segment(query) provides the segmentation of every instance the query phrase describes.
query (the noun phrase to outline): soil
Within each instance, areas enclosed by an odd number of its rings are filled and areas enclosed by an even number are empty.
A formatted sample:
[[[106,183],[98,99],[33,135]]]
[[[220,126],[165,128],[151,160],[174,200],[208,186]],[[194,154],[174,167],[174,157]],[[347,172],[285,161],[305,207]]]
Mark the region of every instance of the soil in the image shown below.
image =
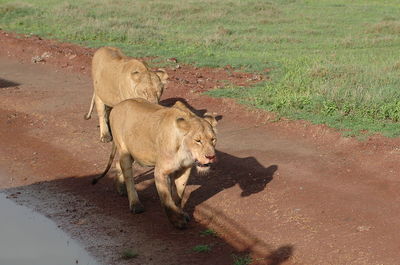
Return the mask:
[[[228,66],[222,69],[198,68],[177,63],[166,69],[171,78],[161,103],[168,106],[177,100],[183,100],[200,113],[206,110],[216,112],[222,117],[218,125],[218,163],[208,176],[192,175],[186,196],[185,210],[193,217],[187,230],[177,230],[170,225],[161,208],[151,174],[137,178],[139,194],[147,212],[135,216],[129,212],[126,197],[120,197],[113,188],[112,175],[95,186],[90,185],[90,180],[104,169],[111,145],[100,143],[96,117],[88,121],[82,119],[89,107],[92,91],[90,75],[90,63],[94,50],[71,44],[0,31],[0,172],[9,178],[0,178],[0,187],[10,198],[43,214],[55,221],[59,227],[81,242],[92,255],[105,264],[233,264],[234,257],[252,256],[253,264],[336,264],[399,264],[400,256],[400,165],[400,138],[391,139],[376,135],[363,141],[342,137],[339,132],[322,125],[313,125],[304,121],[274,120],[273,114],[244,107],[229,99],[217,99],[202,95],[203,91],[228,84],[248,85],[266,77],[236,72]],[[139,254],[135,259],[124,260],[120,254],[127,249],[134,249]],[[197,254],[192,248],[198,245],[209,245],[212,250]],[[217,232],[217,236],[202,235],[207,228]]]

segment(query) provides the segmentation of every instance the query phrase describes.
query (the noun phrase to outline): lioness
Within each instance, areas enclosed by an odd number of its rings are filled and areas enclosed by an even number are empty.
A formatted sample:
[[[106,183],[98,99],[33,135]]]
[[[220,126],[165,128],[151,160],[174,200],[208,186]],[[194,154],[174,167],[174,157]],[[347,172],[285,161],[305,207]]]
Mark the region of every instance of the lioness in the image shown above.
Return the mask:
[[[181,202],[192,166],[196,165],[198,171],[207,172],[216,159],[215,147],[216,143],[216,126],[217,122],[214,115],[207,114],[202,118],[198,117],[179,101],[172,107],[164,107],[139,98],[122,101],[112,109],[110,115],[110,124],[113,137],[113,147],[107,167],[103,174],[93,180],[93,185],[108,172],[117,149],[120,158],[117,164],[118,174],[116,180],[117,190],[121,193],[125,187],[128,194],[130,210],[135,213],[143,212],[144,210],[134,186],[134,182],[132,174],[132,163],[135,161],[141,165],[154,167],[155,184],[162,204],[171,223],[178,228],[184,228],[188,221],[188,215],[182,210]]]
[[[112,139],[108,126],[108,119],[110,108],[122,101],[131,98],[143,98],[148,100],[153,103],[158,103],[163,91],[164,86],[168,77],[167,73],[163,70],[151,71],[145,63],[135,59],[125,56],[118,48],[110,47],[102,47],[95,52],[92,61],[92,74],[94,91],[89,112],[85,115],[85,119],[90,119],[94,104],[95,104],[99,116],[100,132],[100,142],[110,142]]]

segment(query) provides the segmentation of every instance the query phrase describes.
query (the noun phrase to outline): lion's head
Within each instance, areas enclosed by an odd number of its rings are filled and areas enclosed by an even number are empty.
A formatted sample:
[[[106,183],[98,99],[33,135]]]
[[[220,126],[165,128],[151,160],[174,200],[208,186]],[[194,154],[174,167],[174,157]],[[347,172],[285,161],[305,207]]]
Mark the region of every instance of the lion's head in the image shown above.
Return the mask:
[[[143,98],[147,100],[152,103],[158,104],[161,96],[163,92],[164,86],[167,83],[168,75],[164,70],[160,69],[156,71],[146,71],[140,72],[136,71],[131,74],[131,87],[133,87],[137,93],[137,97]]]
[[[185,112],[185,114],[177,118],[177,126],[184,135],[182,143],[188,152],[188,154],[194,162],[199,173],[207,173],[211,166],[216,160],[216,153],[215,148],[217,139],[216,136],[216,129],[217,121],[215,118],[215,114],[206,113],[203,118],[197,116],[192,112],[181,102],[178,102],[173,106]]]

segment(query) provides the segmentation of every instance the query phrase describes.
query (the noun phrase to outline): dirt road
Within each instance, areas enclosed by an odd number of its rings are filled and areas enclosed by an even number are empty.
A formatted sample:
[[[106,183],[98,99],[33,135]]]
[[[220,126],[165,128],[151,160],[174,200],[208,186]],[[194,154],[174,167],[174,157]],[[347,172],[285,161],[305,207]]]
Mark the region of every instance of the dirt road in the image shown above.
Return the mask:
[[[196,109],[214,111],[222,115],[218,128],[218,149],[219,163],[208,177],[192,175],[188,189],[186,209],[193,217],[190,228],[179,232],[169,224],[160,206],[151,176],[138,178],[138,191],[147,212],[139,215],[129,214],[126,198],[117,195],[109,178],[95,186],[90,185],[91,177],[103,171],[111,145],[100,143],[98,139],[97,116],[87,122],[82,118],[89,106],[92,90],[89,73],[92,50],[33,37],[26,38],[0,32],[0,169],[11,177],[0,180],[0,187],[19,203],[33,208],[54,220],[59,226],[81,242],[103,264],[233,264],[232,253],[240,256],[250,253],[254,264],[369,264],[399,265],[400,257],[400,184],[400,139],[387,139],[377,136],[362,142],[348,138],[343,138],[334,130],[300,121],[269,122],[270,114],[246,109],[226,99],[214,99],[199,95],[201,91],[222,85],[224,79],[242,85],[256,80],[251,75],[236,73],[222,69],[200,69],[186,66],[167,69],[171,80],[164,96],[163,105],[182,98]],[[120,252],[128,248],[136,249],[140,256],[131,260],[122,260]],[[191,248],[201,244],[211,245],[211,252],[195,253]],[[200,232],[207,228],[217,231],[219,237],[203,236]]]

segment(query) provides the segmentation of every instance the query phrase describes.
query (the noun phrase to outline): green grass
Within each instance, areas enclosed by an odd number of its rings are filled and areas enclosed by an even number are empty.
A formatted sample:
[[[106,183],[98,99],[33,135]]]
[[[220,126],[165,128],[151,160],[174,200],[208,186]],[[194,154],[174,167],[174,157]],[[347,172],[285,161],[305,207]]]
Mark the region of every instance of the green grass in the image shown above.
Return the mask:
[[[234,254],[232,255],[233,261],[233,265],[248,265],[252,263],[253,261],[251,257],[247,255],[243,256],[234,255]]]
[[[366,131],[391,136],[400,136],[400,15],[400,0],[271,0],[267,1],[245,0],[206,0],[170,1],[154,0],[150,1],[72,0],[61,1],[49,0],[0,0],[0,27],[7,30],[73,42],[92,47],[111,45],[123,48],[126,53],[134,57],[155,56],[162,58],[176,57],[182,62],[214,67],[229,65],[244,71],[262,73],[269,68],[270,81],[249,88],[231,87],[209,92],[211,95],[236,98],[243,103],[271,111],[293,119],[307,119],[317,123],[325,123],[350,135]]]
[[[211,251],[211,246],[209,245],[197,245],[192,248],[192,249],[194,252],[201,253],[207,252]]]
[[[216,237],[218,236],[216,232],[214,230],[210,229],[206,229],[202,231],[200,231],[200,235],[203,236],[211,236]]]
[[[127,260],[135,258],[139,255],[138,254],[135,250],[131,249],[127,249],[125,250],[121,253],[122,260],[123,259]]]

